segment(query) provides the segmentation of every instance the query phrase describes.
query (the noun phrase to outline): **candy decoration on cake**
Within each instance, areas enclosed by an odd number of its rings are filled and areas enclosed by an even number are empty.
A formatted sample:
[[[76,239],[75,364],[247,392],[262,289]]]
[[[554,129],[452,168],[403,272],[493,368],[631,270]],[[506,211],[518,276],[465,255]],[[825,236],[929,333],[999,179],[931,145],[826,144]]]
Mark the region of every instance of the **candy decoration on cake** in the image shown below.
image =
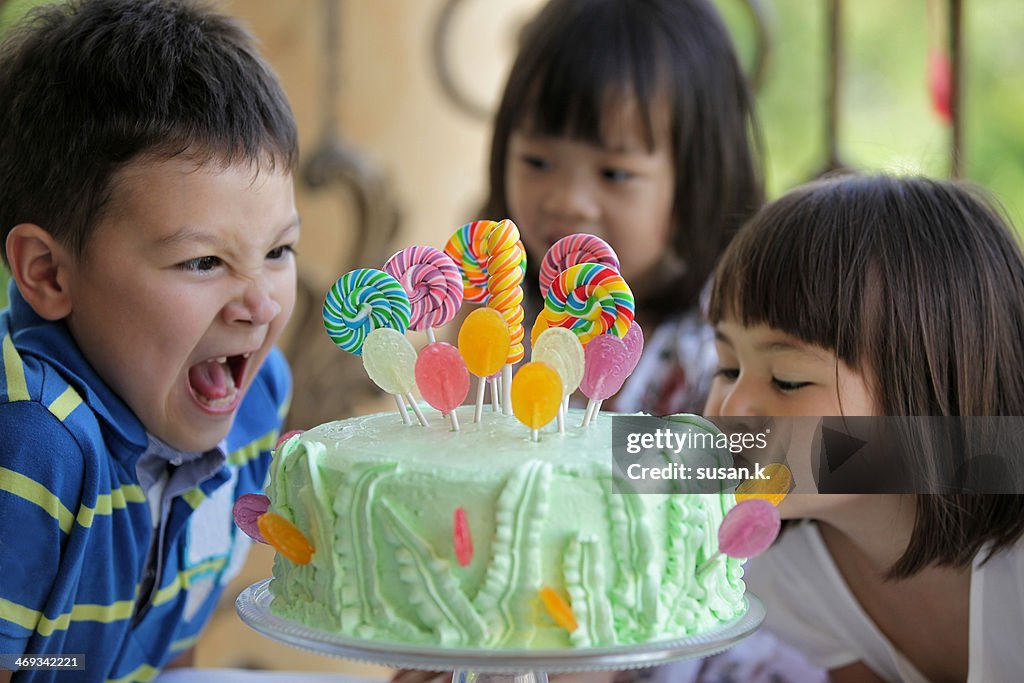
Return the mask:
[[[549,327],[565,327],[576,333],[584,347],[597,336],[609,333],[621,338],[627,333],[634,319],[635,307],[633,295],[623,278],[613,268],[595,263],[586,263],[573,266],[560,274],[552,283],[545,300],[544,308],[539,315],[532,331],[533,339]]]
[[[444,251],[453,261],[461,272],[464,288],[464,301],[472,303],[484,303],[487,299],[487,261],[486,244],[488,235],[495,225],[494,221],[486,220],[479,220],[464,225],[454,232],[445,245]]]
[[[770,502],[761,498],[751,498],[737,504],[729,510],[719,526],[718,535],[719,550],[698,568],[697,575],[701,576],[710,567],[720,560],[723,554],[738,559],[752,558],[763,552],[772,544],[777,537],[781,528],[781,519],[778,509]]]
[[[486,378],[501,370],[505,363],[510,345],[510,339],[508,327],[500,313],[491,308],[479,308],[471,313],[462,324],[458,337],[458,349],[464,360],[469,372],[478,377],[478,389],[474,422],[480,422],[481,418]]]
[[[564,434],[564,418],[569,397],[579,386],[584,374],[585,360],[584,349],[575,334],[565,328],[555,327],[546,330],[539,335],[532,349],[532,360],[545,362],[555,369],[561,379],[563,398],[558,413],[558,432]]]
[[[339,278],[327,293],[322,313],[325,328],[332,341],[343,350],[357,355],[361,354],[364,341],[369,333],[376,329],[391,328],[403,334],[409,325],[411,310],[409,299],[402,286],[394,277],[380,270],[366,268],[353,270]]]
[[[287,441],[292,437],[303,433],[305,430],[292,430],[285,433],[280,436],[275,444],[274,448],[275,452],[281,445]]]
[[[510,347],[502,373],[502,386],[504,394],[502,405],[505,414],[510,414],[509,395],[512,366],[524,358],[523,299],[522,281],[524,273],[520,265],[524,261],[525,255],[518,229],[512,221],[505,219],[495,224],[488,234],[486,243],[487,263],[487,306],[499,311],[508,326],[510,337]]]
[[[556,418],[562,402],[563,393],[561,380],[557,372],[549,364],[539,361],[532,361],[522,366],[516,373],[511,384],[511,404],[515,417],[531,429],[531,438],[534,442],[539,440],[538,430]]]
[[[385,392],[393,395],[405,423],[411,423],[404,404],[408,400],[422,427],[428,424],[413,394],[415,386],[415,369],[417,361],[416,351],[406,337],[399,331],[388,328],[382,328],[371,331],[364,341],[362,352],[363,365],[370,379]]]
[[[793,476],[788,466],[783,463],[770,463],[764,467],[765,480],[752,478],[744,480],[736,489],[736,502],[742,502],[750,499],[761,498],[775,506],[779,505],[793,487]]]
[[[570,605],[555,591],[550,586],[545,586],[540,590],[539,594],[546,611],[556,623],[571,633],[575,631],[578,627],[578,623]]]
[[[638,364],[641,357],[644,346],[644,337],[642,329],[638,323],[634,320],[626,334],[623,338],[627,351],[628,365],[625,374],[627,378],[634,371]]]
[[[260,532],[258,525],[258,519],[269,509],[269,498],[261,494],[244,494],[237,499],[233,507],[233,517],[236,525],[250,538],[262,544],[268,544],[267,540]]]
[[[471,564],[474,552],[473,543],[467,516],[464,508],[460,507],[454,511],[453,520],[453,544],[456,558],[460,566],[465,567]]]
[[[410,329],[417,331],[426,330],[430,343],[435,341],[433,328],[440,327],[454,318],[463,301],[463,286],[462,275],[451,257],[437,249],[427,246],[412,246],[396,252],[384,265],[384,271],[400,282],[409,299],[411,307]]]
[[[555,242],[545,254],[540,267],[539,277],[540,295],[545,297],[553,280],[561,273],[572,266],[584,263],[597,263],[611,267],[616,271],[620,270],[619,260],[613,249],[602,239],[593,235],[582,233],[577,233],[562,238]]]
[[[615,394],[621,387],[628,375],[629,365],[631,361],[628,348],[623,340],[611,335],[604,334],[594,338],[584,349],[586,361],[580,388],[589,399],[587,409],[581,427],[588,426],[600,408],[600,402]]]
[[[288,520],[276,513],[268,512],[258,517],[258,528],[269,544],[282,555],[296,564],[308,564],[311,560],[315,549],[306,536]]]
[[[415,362],[415,375],[416,383],[424,400],[437,410],[441,411],[443,416],[450,416],[453,431],[458,431],[460,427],[455,410],[467,397],[470,387],[470,376],[465,362],[457,349],[452,345],[442,342],[435,342],[428,345],[421,350]]]

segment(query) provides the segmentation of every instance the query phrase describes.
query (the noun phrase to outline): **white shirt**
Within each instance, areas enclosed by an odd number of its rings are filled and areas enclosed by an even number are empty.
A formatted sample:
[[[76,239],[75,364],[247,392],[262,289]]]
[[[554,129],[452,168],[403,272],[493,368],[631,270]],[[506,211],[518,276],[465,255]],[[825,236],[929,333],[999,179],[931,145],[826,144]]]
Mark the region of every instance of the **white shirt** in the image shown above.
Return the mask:
[[[775,634],[801,650],[811,662],[826,669],[833,669],[860,661],[885,680],[927,683],[927,679],[891,644],[861,607],[847,586],[822,539],[816,524],[805,522],[786,531],[771,549],[748,563],[744,579],[749,589],[763,600],[767,609],[766,626]],[[1024,666],[1024,540],[981,564],[988,551],[981,551],[973,560],[969,604],[969,683],[1020,680]]]

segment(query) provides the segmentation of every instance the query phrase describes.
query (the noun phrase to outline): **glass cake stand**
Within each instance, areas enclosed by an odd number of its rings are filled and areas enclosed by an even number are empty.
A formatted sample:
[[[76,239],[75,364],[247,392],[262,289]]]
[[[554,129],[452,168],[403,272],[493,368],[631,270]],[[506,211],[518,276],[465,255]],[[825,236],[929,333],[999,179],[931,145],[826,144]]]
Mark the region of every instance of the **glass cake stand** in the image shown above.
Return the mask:
[[[642,668],[677,660],[703,657],[725,650],[754,633],[765,618],[764,606],[756,596],[746,592],[747,611],[740,617],[709,632],[672,640],[636,645],[573,649],[543,650],[464,649],[360,639],[314,629],[271,613],[270,607],[273,597],[268,586],[273,579],[265,579],[246,588],[236,600],[236,608],[242,620],[252,628],[267,637],[303,650],[385,666],[433,671],[454,671],[453,683],[548,683],[548,672],[557,673]]]

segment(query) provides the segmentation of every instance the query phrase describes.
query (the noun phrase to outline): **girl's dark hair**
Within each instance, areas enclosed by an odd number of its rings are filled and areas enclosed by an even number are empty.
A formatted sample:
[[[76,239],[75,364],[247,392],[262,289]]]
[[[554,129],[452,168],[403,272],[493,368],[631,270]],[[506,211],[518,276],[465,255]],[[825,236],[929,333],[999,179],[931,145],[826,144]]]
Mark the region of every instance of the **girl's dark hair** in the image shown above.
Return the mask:
[[[0,236],[5,237],[17,223],[33,223],[42,226],[75,254],[81,256],[92,228],[110,197],[112,176],[127,163],[143,155],[164,159],[187,153],[201,163],[215,159],[224,163],[246,162],[293,169],[297,159],[297,137],[293,115],[276,77],[257,52],[252,36],[238,22],[187,0],[83,0],[42,6],[26,17],[0,49],[0,222]]]
[[[1017,238],[991,202],[979,189],[963,184],[916,178],[846,176],[812,183],[787,194],[758,213],[728,248],[716,272],[708,315],[714,324],[728,316],[745,325],[765,324],[814,345],[834,351],[838,359],[869,377],[879,414],[894,416],[1024,416],[1024,261]],[[934,563],[964,567],[990,541],[993,551],[1009,546],[1024,534],[1024,495],[917,495],[917,519],[912,542],[889,573],[894,578],[907,577]]]
[[[656,300],[643,302],[646,309],[660,315],[693,306],[728,241],[762,202],[762,185],[755,154],[756,135],[752,98],[726,29],[715,8],[705,0],[551,0],[525,30],[496,116],[489,166],[489,196],[483,212],[495,220],[509,215],[505,178],[509,138],[518,129],[541,135],[566,136],[599,144],[602,139],[602,115],[609,97],[634,97],[644,123],[649,150],[654,148],[655,103],[667,102],[675,168],[672,247],[688,266],[681,280],[665,287]],[[527,282],[535,282],[539,264],[530,263]]]

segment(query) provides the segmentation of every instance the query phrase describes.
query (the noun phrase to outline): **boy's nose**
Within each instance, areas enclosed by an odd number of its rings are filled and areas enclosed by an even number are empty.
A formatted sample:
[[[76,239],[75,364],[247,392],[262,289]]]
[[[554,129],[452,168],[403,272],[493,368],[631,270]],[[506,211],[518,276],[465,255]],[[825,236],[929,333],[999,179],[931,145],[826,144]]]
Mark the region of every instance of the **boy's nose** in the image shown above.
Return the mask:
[[[231,302],[225,307],[224,312],[226,323],[244,322],[259,326],[268,324],[281,312],[282,307],[273,297],[269,287],[262,284],[253,283],[245,289],[240,299]]]

